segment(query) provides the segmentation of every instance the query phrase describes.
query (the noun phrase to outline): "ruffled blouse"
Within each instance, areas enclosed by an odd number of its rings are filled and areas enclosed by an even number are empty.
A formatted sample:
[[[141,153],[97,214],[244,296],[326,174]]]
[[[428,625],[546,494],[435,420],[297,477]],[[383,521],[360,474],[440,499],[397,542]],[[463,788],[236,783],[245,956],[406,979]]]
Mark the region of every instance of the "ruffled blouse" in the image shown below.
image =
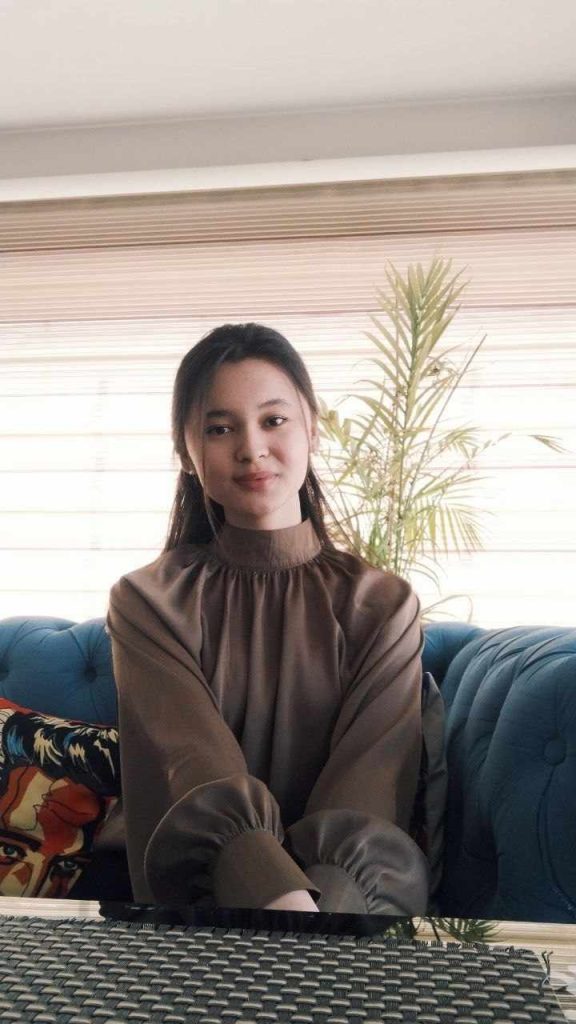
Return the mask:
[[[309,519],[294,526],[270,531],[241,529],[225,523],[219,536],[206,545],[183,544],[120,578],[111,589],[107,619],[118,698],[122,801],[128,861],[135,901],[150,903],[211,901],[225,907],[261,907],[289,891],[306,888],[323,911],[420,915],[426,910],[429,882],[427,859],[409,834],[422,752],[421,667],[422,634],[418,600],[406,580],[371,566],[356,556],[321,544]]]

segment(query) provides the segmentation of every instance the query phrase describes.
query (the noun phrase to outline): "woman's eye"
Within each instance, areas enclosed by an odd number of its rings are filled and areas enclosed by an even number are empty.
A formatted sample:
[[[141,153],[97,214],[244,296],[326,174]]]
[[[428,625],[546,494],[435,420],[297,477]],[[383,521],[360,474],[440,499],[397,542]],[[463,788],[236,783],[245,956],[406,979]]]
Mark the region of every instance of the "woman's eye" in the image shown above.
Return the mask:
[[[214,432],[229,429],[223,425],[217,425],[215,426],[211,426],[206,429],[206,435],[213,435]],[[220,433],[215,436],[222,436]]]
[[[206,430],[206,435],[219,436],[224,436],[222,432],[230,430],[230,426],[222,425],[217,425],[209,426]],[[271,425],[274,427],[282,425],[287,419],[286,417],[278,416],[267,417],[266,424]],[[273,423],[272,421],[278,421]]]

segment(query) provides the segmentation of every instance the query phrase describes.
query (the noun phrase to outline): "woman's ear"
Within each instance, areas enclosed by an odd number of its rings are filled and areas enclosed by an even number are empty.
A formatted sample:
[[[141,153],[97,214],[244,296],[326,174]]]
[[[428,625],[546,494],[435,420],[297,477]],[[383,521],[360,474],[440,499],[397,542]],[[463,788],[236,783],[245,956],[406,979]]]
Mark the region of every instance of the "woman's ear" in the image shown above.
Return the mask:
[[[190,458],[184,459],[180,458],[180,463],[181,471],[189,475],[197,475],[195,467]]]
[[[310,449],[313,454],[317,454],[319,447],[319,443],[320,441],[318,427],[316,422],[312,424],[310,439]]]

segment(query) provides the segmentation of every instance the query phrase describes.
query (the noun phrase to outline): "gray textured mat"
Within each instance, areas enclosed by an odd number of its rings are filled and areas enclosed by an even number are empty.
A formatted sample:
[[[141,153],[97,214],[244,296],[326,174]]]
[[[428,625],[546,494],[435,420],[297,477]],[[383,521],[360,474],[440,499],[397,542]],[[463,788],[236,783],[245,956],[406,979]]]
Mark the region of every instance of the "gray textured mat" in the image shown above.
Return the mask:
[[[293,1024],[385,1024],[396,1022],[472,1024],[522,1022],[555,1023],[565,1020],[546,981],[546,971],[541,960],[532,951],[373,938],[129,923],[119,921],[47,920],[43,918],[7,917],[0,919],[0,1021],[42,1024],[112,1024],[131,1021],[147,1024],[239,1024],[289,1022]]]

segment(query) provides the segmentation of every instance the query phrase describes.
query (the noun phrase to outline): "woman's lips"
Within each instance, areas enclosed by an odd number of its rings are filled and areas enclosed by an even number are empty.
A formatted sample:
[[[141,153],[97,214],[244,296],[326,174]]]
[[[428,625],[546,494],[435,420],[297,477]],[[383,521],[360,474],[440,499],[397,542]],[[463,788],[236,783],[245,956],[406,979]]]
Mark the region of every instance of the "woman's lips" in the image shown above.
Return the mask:
[[[244,489],[253,490],[264,490],[276,477],[272,474],[268,474],[264,476],[252,477],[236,478],[235,482]]]

